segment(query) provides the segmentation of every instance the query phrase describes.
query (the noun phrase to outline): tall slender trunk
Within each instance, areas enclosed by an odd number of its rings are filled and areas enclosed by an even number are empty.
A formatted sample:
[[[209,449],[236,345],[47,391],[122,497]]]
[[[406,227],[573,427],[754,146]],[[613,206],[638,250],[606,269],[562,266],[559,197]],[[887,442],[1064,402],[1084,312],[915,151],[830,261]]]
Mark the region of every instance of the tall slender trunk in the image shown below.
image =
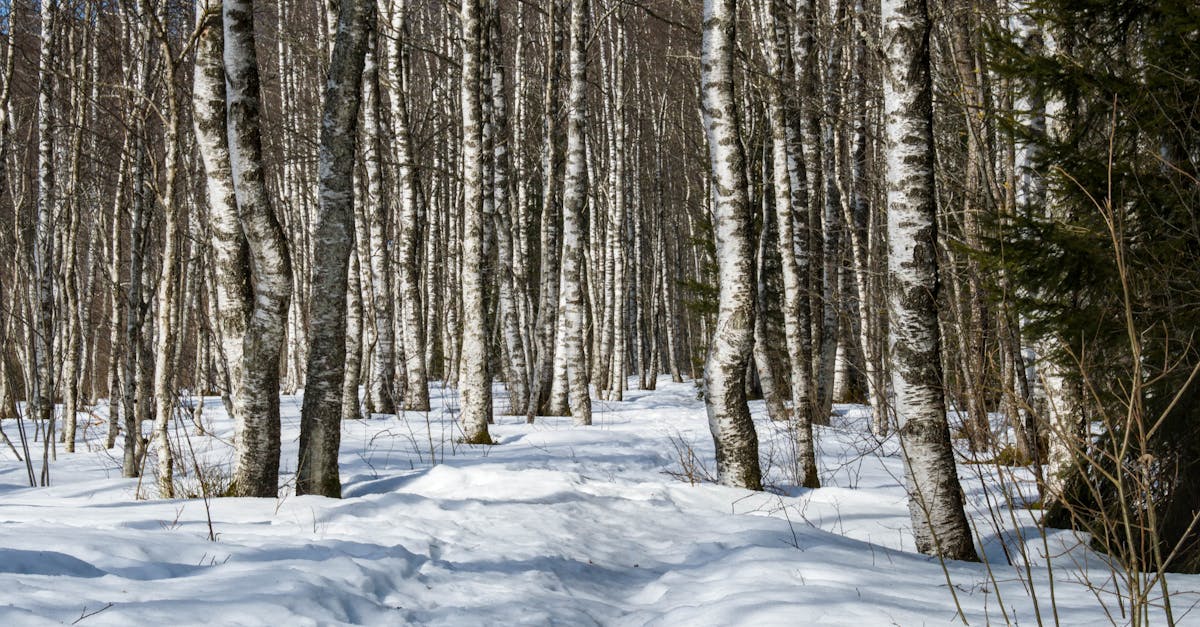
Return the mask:
[[[545,415],[553,413],[550,408],[557,350],[561,348],[556,340],[558,335],[559,283],[561,252],[557,182],[561,159],[559,149],[559,89],[562,58],[562,33],[560,27],[562,0],[550,0],[547,15],[547,44],[546,77],[543,96],[542,197],[540,223],[540,283],[535,326],[536,336],[534,374],[530,387],[530,400],[527,410],[527,420],[532,423],[535,413]]]
[[[462,253],[462,341],[460,369],[460,391],[462,399],[461,423],[465,442],[479,444],[492,444],[488,429],[492,414],[492,403],[485,287],[484,177],[486,156],[483,151],[483,135],[481,89],[482,70],[481,63],[482,33],[480,0],[462,0],[461,9],[462,31],[462,81],[463,183],[464,191]]]
[[[351,226],[351,250],[348,261],[347,282],[345,289],[345,326],[344,339],[342,344],[344,352],[344,370],[340,385],[341,393],[341,420],[355,420],[363,418],[367,408],[360,403],[359,392],[360,382],[362,378],[364,347],[366,340],[364,326],[364,310],[362,296],[362,260],[356,245],[355,228]],[[312,360],[310,346],[310,362]]]
[[[771,299],[778,293],[772,291],[771,280],[778,271],[778,254],[771,255],[773,249],[778,250],[774,197],[770,192],[762,194],[761,200],[762,214],[762,227],[759,239],[758,252],[756,306],[754,333],[754,356],[759,380],[768,415],[774,421],[786,421],[791,417],[784,404],[785,392],[782,388],[782,364],[778,363],[772,349],[767,313],[772,307]],[[772,180],[773,174],[771,153],[766,149],[760,163],[762,167],[764,180]]]
[[[626,32],[623,13],[615,23],[616,33],[612,66],[614,97],[612,128],[610,132],[613,138],[613,157],[610,165],[613,180],[612,201],[612,218],[609,228],[610,252],[612,267],[612,352],[609,378],[610,400],[622,401],[626,383],[626,337],[625,333],[626,281],[626,250],[628,241],[626,236],[627,202],[627,149],[625,76]]]
[[[66,245],[64,278],[67,284],[64,295],[67,320],[66,344],[64,350],[62,383],[64,396],[63,439],[67,453],[75,452],[76,427],[81,393],[81,372],[86,366],[82,352],[84,327],[82,308],[87,299],[86,281],[80,278],[80,271],[94,275],[93,269],[86,259],[80,264],[80,246],[88,242],[81,242],[81,231],[86,193],[82,186],[83,130],[88,126],[85,84],[90,81],[86,74],[95,36],[90,29],[85,36],[81,60],[74,66],[76,74],[73,78],[75,85],[72,106],[74,110],[73,129],[69,150],[70,158],[66,195],[70,212],[68,231],[66,235]]]
[[[701,59],[702,109],[711,163],[714,221],[719,282],[719,306],[716,325],[705,369],[707,414],[716,449],[718,481],[725,485],[761,491],[762,485],[756,430],[750,415],[743,383],[753,345],[754,293],[754,269],[753,216],[749,205],[742,144],[739,135],[738,113],[734,91],[734,56],[736,45],[737,4],[735,0],[705,0]]]
[[[236,465],[231,493],[235,495],[272,497],[277,496],[280,448],[279,382],[281,354],[292,286],[289,253],[282,229],[271,206],[264,175],[260,129],[260,99],[258,63],[255,48],[253,4],[250,0],[224,0],[223,7],[224,58],[227,90],[227,118],[231,169],[240,222],[248,244],[254,296],[243,343],[240,389],[234,395],[237,446]]]
[[[802,484],[806,487],[818,488],[819,482],[816,466],[812,424],[817,413],[812,367],[812,351],[810,310],[806,301],[805,279],[801,258],[806,266],[810,256],[806,246],[797,255],[795,217],[797,212],[807,212],[807,207],[796,207],[797,188],[804,183],[797,179],[796,165],[801,161],[794,135],[789,126],[789,117],[798,115],[798,106],[787,98],[786,81],[793,77],[788,25],[781,19],[785,13],[781,2],[775,1],[764,29],[769,38],[766,48],[772,79],[768,85],[768,113],[773,161],[772,180],[778,235],[777,243],[782,266],[784,300],[783,304],[785,335],[791,373],[791,390],[797,461],[803,475]]]
[[[165,498],[174,498],[173,457],[170,444],[169,427],[176,406],[175,381],[175,363],[178,346],[178,304],[181,278],[181,217],[175,192],[178,183],[180,138],[180,112],[175,80],[177,65],[165,35],[160,34],[165,73],[165,105],[166,113],[164,138],[165,156],[165,182],[160,197],[164,218],[164,230],[162,264],[158,281],[155,337],[154,394],[156,399],[153,435],[157,456],[157,478],[160,494]]]
[[[403,337],[403,365],[407,378],[403,400],[403,410],[429,411],[427,363],[425,352],[427,338],[422,317],[422,300],[418,262],[420,255],[420,225],[418,205],[418,176],[411,147],[405,75],[408,64],[403,38],[407,37],[407,0],[391,0],[391,15],[392,37],[388,38],[389,52],[386,70],[395,153],[399,211],[399,291]]]
[[[495,218],[498,293],[500,324],[505,356],[504,371],[510,399],[510,414],[525,415],[528,399],[528,370],[516,286],[518,282],[514,268],[514,225],[512,204],[509,174],[510,167],[508,102],[506,95],[506,67],[503,57],[503,32],[498,0],[488,0],[489,43],[492,69],[490,78],[492,99],[494,168],[493,199]]]
[[[55,418],[52,359],[54,335],[54,272],[51,265],[56,253],[54,232],[57,201],[55,185],[56,180],[54,168],[55,146],[54,142],[55,72],[54,46],[56,17],[60,10],[57,4],[49,4],[42,9],[38,74],[37,123],[38,127],[37,172],[37,207],[33,265],[37,298],[36,322],[34,328],[33,372],[29,380],[33,382],[34,415],[45,427],[43,446],[43,464],[40,477],[41,486],[50,485],[49,462],[55,446]]]
[[[576,425],[591,425],[591,408],[586,356],[584,352],[584,327],[585,307],[583,287],[583,222],[587,201],[587,188],[585,120],[586,92],[587,0],[570,0],[570,86],[567,106],[568,130],[566,161],[563,193],[562,262],[560,287],[564,306],[560,322],[563,338],[562,348],[567,372],[567,382],[571,414]]]
[[[296,490],[298,494],[315,494],[337,498],[341,495],[338,465],[345,371],[346,301],[349,261],[354,252],[354,182],[353,173],[356,151],[358,111],[371,21],[374,17],[375,0],[350,0],[343,3],[338,16],[337,35],[330,64],[324,99],[319,153],[320,189],[316,244],[321,253],[314,260],[314,293],[326,295],[312,303],[309,359],[306,378],[307,384],[302,408],[299,462],[297,468]]]
[[[946,417],[938,313],[937,207],[935,194],[932,90],[929,41],[930,25],[926,0],[884,0],[882,4],[883,40],[886,44],[884,75],[890,297],[890,334],[896,414],[904,456],[914,534],[918,550],[939,557],[974,561],[978,559],[966,516]]]
[[[368,238],[365,243],[369,261],[371,316],[374,344],[367,394],[374,411],[378,413],[390,414],[395,412],[395,342],[393,332],[393,299],[391,261],[389,241],[390,203],[385,201],[383,176],[379,76],[380,51],[376,49],[377,36],[373,32],[368,38],[368,48],[362,76],[362,116],[363,150],[366,179],[366,197],[362,203],[367,225]]]

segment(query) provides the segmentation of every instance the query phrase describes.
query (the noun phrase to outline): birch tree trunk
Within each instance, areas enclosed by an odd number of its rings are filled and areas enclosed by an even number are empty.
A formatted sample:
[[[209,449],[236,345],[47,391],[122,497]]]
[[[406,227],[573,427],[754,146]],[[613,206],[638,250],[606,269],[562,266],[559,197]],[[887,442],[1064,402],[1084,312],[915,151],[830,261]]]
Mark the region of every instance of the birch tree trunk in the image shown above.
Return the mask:
[[[43,464],[39,481],[42,486],[50,485],[49,462],[55,446],[54,423],[55,418],[52,359],[54,334],[54,273],[51,264],[55,254],[54,224],[56,209],[53,132],[55,127],[54,117],[55,69],[54,50],[56,17],[60,9],[55,3],[42,7],[38,72],[37,123],[38,127],[37,172],[37,207],[33,253],[33,267],[36,285],[37,304],[31,381],[35,385],[30,396],[34,401],[33,415],[45,426],[43,445]]]
[[[175,87],[176,61],[165,33],[159,33],[165,68],[165,130],[163,139],[165,147],[165,183],[160,198],[164,216],[164,234],[161,271],[158,280],[155,339],[154,390],[156,405],[153,434],[157,456],[157,479],[160,495],[164,498],[174,498],[173,471],[173,457],[170,444],[169,427],[176,406],[175,381],[175,364],[178,345],[177,331],[179,320],[177,311],[181,278],[181,217],[174,193],[178,182],[180,135],[180,111]]]
[[[226,118],[226,88],[223,56],[224,42],[221,0],[207,0],[196,4],[197,29],[202,33],[196,44],[192,101],[195,136],[204,168],[209,224],[212,234],[215,305],[220,351],[227,375],[225,395],[231,400],[227,407],[235,421],[239,419],[232,399],[240,392],[243,364],[243,346],[253,298],[248,244],[240,222],[231,166]]]
[[[241,226],[248,244],[254,296],[243,343],[240,389],[234,395],[236,419],[236,465],[231,493],[237,496],[277,496],[280,448],[279,382],[281,353],[292,285],[289,254],[283,232],[268,198],[263,167],[259,104],[259,77],[255,43],[253,5],[252,0],[225,0],[223,4],[224,60],[225,65],[228,135],[232,176]]]
[[[758,490],[762,489],[757,436],[747,403],[744,381],[753,346],[754,286],[753,216],[749,205],[744,163],[745,159],[740,138],[733,74],[736,43],[737,0],[705,0],[701,57],[702,109],[711,163],[715,236],[719,278],[719,311],[705,370],[707,414],[716,449],[718,481],[723,485]]]
[[[111,226],[109,234],[111,247],[108,272],[110,284],[109,301],[111,327],[109,337],[110,346],[109,355],[108,389],[109,393],[107,430],[105,438],[105,449],[113,449],[120,427],[121,388],[120,365],[124,358],[123,347],[125,310],[121,284],[121,263],[123,256],[123,245],[121,211],[122,203],[129,199],[122,194],[129,171],[129,160],[128,153],[132,145],[127,132],[122,144],[122,154],[119,167]]]
[[[778,255],[770,255],[772,247],[778,250],[774,195],[768,192],[762,195],[761,204],[762,227],[758,243],[756,307],[753,354],[760,384],[768,415],[772,421],[786,421],[792,418],[784,404],[785,395],[780,375],[783,371],[772,350],[771,342],[772,338],[768,328],[768,313],[773,305],[771,301],[779,293],[771,288],[770,280],[777,270]],[[765,149],[762,161],[764,179],[770,180],[773,175],[770,152]]]
[[[354,166],[356,153],[357,123],[366,51],[371,30],[369,26],[374,16],[375,0],[354,0],[343,3],[338,16],[336,37],[325,89],[319,153],[319,206],[316,225],[316,247],[321,253],[314,258],[314,294],[327,295],[312,302],[310,340],[305,391],[301,420],[300,449],[296,485],[297,494],[314,494],[340,499],[341,491],[338,465],[345,368],[347,278],[350,258],[354,251]]]
[[[395,344],[393,332],[393,295],[389,235],[389,204],[383,197],[384,190],[381,136],[381,110],[378,67],[380,56],[375,44],[376,35],[373,31],[368,38],[368,51],[361,79],[363,91],[362,113],[363,147],[367,191],[364,206],[368,234],[367,249],[369,262],[372,330],[375,340],[367,392],[373,412],[387,414],[395,413]]]
[[[364,347],[366,339],[363,325],[364,311],[362,297],[362,265],[356,238],[356,228],[351,225],[351,246],[347,276],[345,314],[346,319],[343,346],[345,354],[344,361],[344,371],[341,383],[341,412],[342,420],[353,420],[362,419],[367,408],[361,406],[359,396],[359,385],[362,378]]]
[[[797,211],[806,211],[806,207],[796,207],[797,187],[803,184],[795,175],[801,157],[797,152],[798,143],[789,127],[788,118],[799,113],[796,104],[787,100],[785,82],[792,74],[791,54],[788,43],[788,27],[781,17],[786,14],[782,2],[775,0],[764,28],[768,38],[766,48],[771,77],[767,90],[772,162],[772,192],[775,200],[778,237],[777,242],[782,265],[784,299],[783,310],[786,341],[791,373],[791,390],[797,461],[802,474],[802,485],[811,488],[819,487],[812,425],[816,411],[815,392],[813,388],[811,323],[804,285],[805,279],[799,257],[809,264],[809,250],[796,251],[795,215]]]
[[[935,194],[932,89],[929,42],[930,23],[926,0],[883,0],[882,7],[883,40],[886,44],[884,70],[885,127],[887,146],[886,172],[890,294],[890,341],[896,414],[905,461],[913,530],[918,551],[943,558],[978,561],[972,536],[963,508],[963,493],[959,482],[946,418],[938,314],[937,207]]]
[[[610,133],[613,138],[613,156],[611,166],[613,184],[611,208],[612,216],[609,228],[610,253],[612,268],[612,338],[611,342],[612,352],[609,379],[609,400],[621,401],[626,387],[626,311],[626,249],[628,245],[625,226],[627,210],[626,177],[626,109],[625,76],[626,31],[623,14],[619,14],[615,27],[614,55],[612,60],[613,114]],[[633,246],[639,246],[640,242],[635,241]]]
[[[462,401],[461,422],[464,442],[476,444],[492,444],[488,429],[492,414],[491,379],[489,368],[485,283],[484,218],[484,165],[481,90],[481,63],[482,33],[480,0],[461,0],[462,64],[461,106],[463,141],[463,191],[464,197],[462,255],[462,341],[459,382]]]
[[[560,255],[559,218],[557,191],[557,174],[559,170],[558,126],[559,91],[562,39],[558,21],[562,5],[561,0],[551,0],[547,15],[548,32],[547,69],[543,98],[542,197],[540,229],[540,280],[535,327],[535,362],[531,384],[527,420],[532,423],[535,412],[544,415],[551,414],[551,399],[556,357],[558,326]]]
[[[129,281],[125,301],[125,324],[122,403],[124,438],[122,469],[124,478],[139,477],[138,453],[142,445],[140,429],[144,405],[138,394],[142,364],[146,359],[142,336],[145,307],[142,294],[143,284],[146,224],[148,220],[145,208],[146,185],[145,181],[146,153],[143,112],[139,112],[131,131],[134,135],[134,153],[132,173],[133,192],[130,210],[130,250],[128,275]],[[135,64],[136,83],[139,87],[145,84],[144,73],[148,71],[149,63],[144,60]]]
[[[425,356],[427,339],[422,318],[422,297],[420,291],[420,272],[418,265],[420,246],[418,239],[420,230],[417,192],[418,182],[411,146],[405,77],[407,58],[402,38],[407,36],[406,17],[408,0],[391,0],[391,12],[390,19],[393,32],[389,42],[388,62],[385,74],[389,88],[391,120],[395,150],[397,186],[399,194],[399,291],[404,345],[403,362],[407,378],[403,400],[403,410],[429,411],[427,363]]]
[[[510,402],[509,412],[516,415],[525,415],[529,395],[527,364],[516,286],[518,282],[514,270],[514,225],[509,176],[510,165],[509,142],[510,133],[506,89],[506,72],[502,51],[503,33],[498,0],[488,0],[489,44],[491,48],[492,69],[490,78],[492,99],[494,168],[493,197],[497,253],[499,316],[505,356],[505,379],[508,387]]]
[[[576,425],[591,425],[591,409],[587,363],[584,347],[583,241],[583,218],[587,202],[587,183],[585,135],[587,21],[587,0],[570,0],[570,87],[567,106],[568,124],[567,148],[563,196],[563,206],[561,290],[564,307],[561,324],[570,409]]]

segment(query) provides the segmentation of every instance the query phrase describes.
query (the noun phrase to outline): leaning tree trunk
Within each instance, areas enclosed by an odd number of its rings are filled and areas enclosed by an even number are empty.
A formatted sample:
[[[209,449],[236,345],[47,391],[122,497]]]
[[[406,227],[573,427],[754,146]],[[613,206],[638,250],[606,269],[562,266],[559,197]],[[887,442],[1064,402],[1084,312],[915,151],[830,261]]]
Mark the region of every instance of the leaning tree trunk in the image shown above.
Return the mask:
[[[459,377],[462,401],[461,421],[465,443],[492,444],[488,429],[492,413],[491,382],[489,363],[488,323],[486,310],[484,221],[485,217],[483,177],[485,156],[483,152],[480,60],[482,39],[480,0],[462,0],[461,9],[462,31],[462,83],[461,87],[463,143],[463,194],[462,289],[462,345]]]
[[[958,478],[945,410],[938,310],[938,274],[932,95],[929,40],[930,26],[926,0],[883,0],[882,15],[886,56],[884,67],[885,130],[887,143],[886,174],[890,294],[890,341],[896,416],[904,455],[910,499],[909,506],[917,549],[923,553],[951,559],[978,560],[963,505],[963,494]]]
[[[718,481],[724,485],[762,490],[757,436],[747,403],[744,380],[753,346],[754,288],[753,216],[749,204],[735,95],[733,70],[736,45],[736,0],[706,0],[701,57],[702,109],[711,160],[714,220],[719,279],[719,306],[715,331],[705,369],[707,414],[716,449]]]
[[[279,372],[288,307],[292,287],[289,254],[283,232],[268,198],[264,172],[260,128],[260,98],[258,64],[255,49],[253,2],[249,0],[226,0],[223,4],[224,57],[227,91],[227,117],[232,176],[241,226],[248,243],[254,296],[243,343],[241,379],[233,400],[236,414],[236,467],[230,492],[234,495],[272,497],[277,496],[280,451]]]
[[[297,494],[312,494],[340,498],[341,493],[338,466],[345,366],[346,304],[349,263],[354,247],[354,169],[357,135],[357,121],[367,43],[376,0],[356,0],[342,4],[338,17],[337,34],[326,82],[319,150],[319,202],[315,244],[320,253],[314,257],[314,294],[323,295],[312,303],[310,340],[305,391],[301,420],[300,448],[296,485]]]

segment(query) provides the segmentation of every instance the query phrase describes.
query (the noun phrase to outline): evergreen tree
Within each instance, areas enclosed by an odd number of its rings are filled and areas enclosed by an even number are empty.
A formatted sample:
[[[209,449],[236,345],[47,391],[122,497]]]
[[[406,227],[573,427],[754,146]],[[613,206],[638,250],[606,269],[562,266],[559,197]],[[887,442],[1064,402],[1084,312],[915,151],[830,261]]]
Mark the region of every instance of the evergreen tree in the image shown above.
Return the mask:
[[[1012,128],[1028,157],[1023,176],[1032,192],[1023,195],[1015,216],[1004,216],[990,256],[1013,280],[1026,338],[1052,349],[1039,356],[1046,371],[1064,372],[1070,434],[1043,423],[1043,438],[1070,442],[1071,463],[1047,481],[1064,485],[1047,522],[1073,525],[1092,531],[1098,544],[1129,564],[1140,567],[1157,550],[1159,563],[1178,549],[1168,569],[1200,572],[1200,544],[1188,530],[1200,505],[1200,437],[1200,390],[1195,375],[1200,363],[1200,312],[1194,305],[1200,280],[1200,81],[1200,7],[1193,0],[1048,0],[1031,4],[1022,16],[1026,36],[1002,32],[993,45],[993,67],[1022,88]],[[1121,523],[1113,508],[1132,508],[1135,520]],[[1101,437],[1089,438],[1088,425],[1100,425]]]

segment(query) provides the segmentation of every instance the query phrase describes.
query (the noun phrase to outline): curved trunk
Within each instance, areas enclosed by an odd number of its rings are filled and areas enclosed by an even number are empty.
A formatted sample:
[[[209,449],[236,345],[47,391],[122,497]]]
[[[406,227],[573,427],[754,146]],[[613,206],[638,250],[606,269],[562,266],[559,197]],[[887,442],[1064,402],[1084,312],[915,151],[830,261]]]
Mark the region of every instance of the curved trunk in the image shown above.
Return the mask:
[[[277,496],[280,448],[279,371],[289,301],[292,287],[289,254],[282,229],[271,206],[264,176],[260,128],[258,63],[255,48],[253,4],[250,0],[225,0],[223,4],[224,57],[227,92],[227,116],[231,169],[240,223],[247,240],[252,272],[253,297],[242,349],[242,373],[233,400],[237,419],[236,430],[237,443],[236,464],[231,492],[236,496]]]
[[[343,384],[345,379],[347,278],[354,245],[354,168],[357,134],[357,121],[369,25],[374,13],[374,0],[356,0],[343,3],[339,12],[336,37],[325,90],[319,152],[319,200],[315,244],[320,253],[314,257],[313,292],[325,296],[312,302],[310,339],[305,392],[301,417],[300,450],[296,481],[296,493],[340,497],[338,462],[341,421],[344,412]]]
[[[762,490],[757,436],[747,403],[744,382],[753,344],[754,298],[754,246],[752,237],[753,219],[749,205],[742,145],[740,140],[733,71],[736,42],[736,2],[732,0],[706,0],[701,61],[702,109],[711,162],[714,221],[719,282],[719,309],[705,370],[707,414],[716,449],[718,481],[724,485]]]

